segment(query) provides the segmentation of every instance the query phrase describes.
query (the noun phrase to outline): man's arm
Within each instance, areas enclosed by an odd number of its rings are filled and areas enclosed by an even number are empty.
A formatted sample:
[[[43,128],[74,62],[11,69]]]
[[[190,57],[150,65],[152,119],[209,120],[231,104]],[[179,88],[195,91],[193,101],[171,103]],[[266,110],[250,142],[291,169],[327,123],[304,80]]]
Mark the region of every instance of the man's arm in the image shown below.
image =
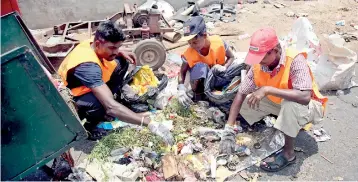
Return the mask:
[[[183,61],[181,68],[180,75],[181,75],[181,79],[179,80],[179,84],[184,84],[186,75],[188,70],[189,70],[189,66],[187,62]]]
[[[235,59],[235,56],[232,50],[229,46],[227,46],[226,53],[226,58],[227,58],[226,62],[224,66],[226,67],[226,69],[232,64]]]
[[[228,120],[227,124],[231,125],[231,126],[235,125],[236,121],[236,119],[241,109],[242,104],[245,99],[247,95],[243,94],[242,95],[239,91],[233,101],[232,105],[231,106]]]
[[[91,88],[91,89],[93,93],[96,97],[102,104],[105,109],[107,114],[113,117],[117,117],[119,119],[128,123],[130,123],[140,125],[142,120],[142,117],[138,114],[135,113],[126,107],[114,100],[113,95],[111,91],[106,84],[97,87]],[[145,118],[142,125],[146,126],[149,124],[150,120],[149,118]]]
[[[300,91],[302,90],[288,89],[280,89],[272,87],[268,87],[267,90],[267,94],[282,98],[286,100],[292,101],[304,105],[308,105],[310,101],[311,97],[311,92],[310,90],[306,90]]]

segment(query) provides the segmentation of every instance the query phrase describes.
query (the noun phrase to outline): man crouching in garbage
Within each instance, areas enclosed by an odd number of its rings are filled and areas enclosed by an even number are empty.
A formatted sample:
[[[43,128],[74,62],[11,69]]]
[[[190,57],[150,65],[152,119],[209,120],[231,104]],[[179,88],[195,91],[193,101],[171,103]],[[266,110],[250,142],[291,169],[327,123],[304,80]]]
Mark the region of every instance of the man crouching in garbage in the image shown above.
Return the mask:
[[[75,103],[78,109],[78,113],[81,119],[86,118],[87,122],[84,126],[89,133],[89,139],[98,140],[104,133],[95,127],[98,123],[106,120],[107,116],[114,117],[125,122],[140,125],[147,126],[151,132],[163,138],[167,144],[173,145],[174,140],[169,130],[163,124],[150,120],[150,118],[140,116],[118,102],[114,98],[114,94],[118,92],[122,84],[129,65],[128,61],[135,65],[134,55],[119,49],[125,40],[125,36],[120,27],[110,21],[106,21],[101,23],[96,31],[95,36],[93,41],[85,41],[80,43],[65,59],[60,66],[58,71],[64,83],[72,92]]]
[[[213,71],[213,74],[218,74],[225,73],[229,68],[232,64],[235,58],[233,52],[225,42],[218,36],[209,36],[206,31],[206,26],[203,17],[199,16],[195,16],[190,19],[184,23],[184,36],[180,41],[188,41],[190,47],[183,53],[182,57],[183,63],[181,69],[181,80],[179,80],[179,84],[178,88],[179,92],[179,101],[182,105],[187,106],[193,103],[191,99],[188,94],[187,90],[184,85],[186,74],[189,69],[190,75],[190,81],[192,90],[194,93],[194,101],[205,100],[204,87],[204,82],[207,77],[209,70]]]
[[[319,91],[307,62],[305,53],[301,53],[290,48],[286,49],[284,45],[279,42],[274,29],[270,28],[263,28],[255,32],[252,36],[248,53],[245,62],[252,66],[241,84],[238,92],[231,106],[228,121],[225,128],[220,145],[220,153],[234,153],[236,143],[234,127],[239,112],[243,118],[251,125],[264,118],[264,116],[271,114],[279,116],[274,124],[275,128],[283,132],[285,137],[285,144],[282,152],[273,157],[269,162],[262,162],[260,166],[263,170],[271,172],[276,172],[293,163],[296,159],[294,152],[294,140],[301,128],[306,124],[310,122],[315,123],[322,120],[327,98],[322,96]]]

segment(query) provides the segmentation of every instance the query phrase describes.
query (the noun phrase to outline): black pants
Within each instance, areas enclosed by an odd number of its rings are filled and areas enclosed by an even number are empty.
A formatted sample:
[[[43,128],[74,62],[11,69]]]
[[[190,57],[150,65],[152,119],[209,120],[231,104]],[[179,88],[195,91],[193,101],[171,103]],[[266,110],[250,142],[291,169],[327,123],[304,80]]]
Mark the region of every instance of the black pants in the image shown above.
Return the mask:
[[[92,92],[85,94],[74,98],[74,100],[78,109],[78,113],[81,120],[85,118],[86,118],[87,121],[84,126],[86,130],[90,131],[96,128],[97,124],[102,121],[105,121],[105,118],[106,112],[104,108],[100,102],[95,96]],[[120,89],[123,85],[124,77],[128,69],[129,64],[126,60],[122,59],[116,59],[117,63],[117,66],[111,76],[110,80],[106,83],[108,87],[109,87],[113,94],[118,93]]]

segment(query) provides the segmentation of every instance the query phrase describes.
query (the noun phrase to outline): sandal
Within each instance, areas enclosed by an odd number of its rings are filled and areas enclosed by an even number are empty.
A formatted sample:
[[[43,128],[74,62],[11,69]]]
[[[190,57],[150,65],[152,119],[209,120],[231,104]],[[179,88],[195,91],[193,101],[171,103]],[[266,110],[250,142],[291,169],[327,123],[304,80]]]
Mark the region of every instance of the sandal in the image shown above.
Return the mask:
[[[260,164],[260,168],[265,171],[270,172],[277,172],[283,169],[289,165],[295,163],[296,157],[296,156],[291,160],[290,161],[286,159],[286,158],[283,154],[283,152],[281,152],[275,156],[273,162],[264,162]]]

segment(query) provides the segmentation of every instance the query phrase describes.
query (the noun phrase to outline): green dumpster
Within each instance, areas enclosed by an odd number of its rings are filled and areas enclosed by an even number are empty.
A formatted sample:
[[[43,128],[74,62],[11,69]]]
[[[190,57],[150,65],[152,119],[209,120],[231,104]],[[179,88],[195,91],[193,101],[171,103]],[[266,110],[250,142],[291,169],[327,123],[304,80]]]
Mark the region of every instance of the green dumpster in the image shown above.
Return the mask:
[[[32,50],[26,45],[1,54],[1,180],[17,180],[21,179],[38,168],[44,165],[49,161],[66,151],[78,141],[86,137],[85,131],[76,116],[71,110],[44,72]]]
[[[1,52],[2,54],[24,45],[28,46],[34,54],[38,61],[43,64],[46,68],[48,70],[53,74],[55,73],[55,70],[48,59],[42,51],[40,47],[32,35],[30,31],[22,20],[20,16],[17,12],[13,12],[0,17],[1,19]]]

